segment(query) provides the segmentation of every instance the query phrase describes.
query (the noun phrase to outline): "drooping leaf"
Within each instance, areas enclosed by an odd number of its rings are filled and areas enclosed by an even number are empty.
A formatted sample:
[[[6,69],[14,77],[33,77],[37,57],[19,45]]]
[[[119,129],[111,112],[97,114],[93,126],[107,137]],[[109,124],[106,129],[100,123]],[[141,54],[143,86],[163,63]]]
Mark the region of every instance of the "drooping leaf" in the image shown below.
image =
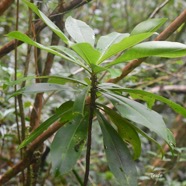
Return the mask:
[[[73,114],[76,115],[80,114],[81,115],[83,116],[84,114],[85,100],[87,96],[89,89],[89,87],[86,87],[76,98],[74,102],[73,110]]]
[[[74,166],[79,157],[80,157],[82,149],[85,143],[87,135],[87,129],[88,123],[87,125],[88,119],[88,114],[83,117],[79,115],[72,121],[72,122],[67,124],[63,127],[57,132],[51,145],[51,155],[52,167],[54,171],[58,171],[62,174],[65,174],[69,172]]]
[[[180,114],[185,117],[186,117],[186,109],[180,105],[172,101],[171,100],[156,94],[151,93],[143,90],[138,90],[134,89],[126,88],[121,87],[121,86],[110,83],[103,83],[98,86],[104,89],[115,91],[121,91],[129,93],[132,93],[137,95],[149,97],[150,99],[154,99],[162,102],[166,104],[176,112]]]
[[[84,59],[85,62],[90,65],[91,64],[96,64],[97,61],[100,56],[100,52],[94,48],[88,43],[77,43],[79,44],[75,44],[71,46],[74,51],[83,59]]]
[[[68,90],[67,89],[70,91],[78,91],[66,85],[55,84],[51,83],[35,83],[35,84],[28,86],[25,87],[20,89],[17,91],[11,94],[10,97],[15,96],[21,94],[28,94],[39,93],[43,92],[56,91]]]
[[[110,169],[116,178],[119,183],[123,186],[136,186],[137,184],[137,172],[136,170],[134,161],[133,161],[129,151],[126,144],[121,138],[118,134],[108,122],[104,117],[102,114],[97,112],[98,121],[99,121],[101,128],[103,136],[104,145],[108,163]]]
[[[67,44],[71,43],[70,42],[66,36],[64,34],[50,19],[43,13],[32,3],[30,3],[30,2],[26,0],[22,0],[34,13],[38,15],[38,17],[40,17],[51,30],[57,35]]]
[[[29,135],[20,145],[19,148],[20,149],[24,147],[30,143],[46,130],[46,129],[56,121],[62,117],[63,117],[63,123],[61,123],[61,127],[62,126],[68,121],[73,119],[72,110],[73,103],[72,101],[68,101],[64,103],[57,109],[55,114],[54,114],[49,118],[45,121]],[[70,119],[69,117],[69,112],[71,115]],[[68,116],[66,119],[66,115]]]
[[[49,47],[43,45],[34,41],[25,34],[22,33],[18,31],[12,31],[14,32],[9,32],[11,33],[7,34],[8,37],[16,39],[28,44],[36,47],[48,52],[58,56],[69,61],[74,63],[80,66],[85,67],[82,64],[77,61],[73,61],[75,60],[61,53],[57,52],[57,51],[52,49]]]
[[[164,41],[148,41],[150,42],[145,42],[138,44],[131,48],[125,53],[115,60],[112,64],[116,64],[130,60],[142,58],[152,56],[162,57],[169,58],[174,58],[186,56],[186,45],[181,43],[176,42]]]
[[[118,53],[127,49],[148,38],[154,34],[153,32],[147,32],[149,33],[145,33],[134,35],[127,37],[126,37],[119,42],[114,44],[108,48],[108,50],[100,57],[98,62],[96,63],[98,64],[102,63],[105,60]],[[110,63],[105,66],[112,66],[112,63]]]
[[[168,135],[166,126],[161,115],[154,111],[149,109],[143,105],[139,103],[116,94],[110,93],[106,92],[108,93],[103,93],[105,96],[115,102],[114,103],[114,104],[117,109],[123,117],[128,119],[129,120],[144,126],[148,128],[152,131],[159,135],[161,137],[169,144],[173,144],[175,142],[171,141],[170,142],[171,138],[168,138]]]
[[[86,87],[87,84],[83,82],[76,79],[71,78],[67,77],[57,76],[26,76],[28,77],[23,77],[18,79],[15,81],[11,81],[7,83],[7,86],[12,86],[17,85],[25,81],[28,81],[36,79],[48,79],[48,83],[60,84],[64,84],[68,82],[77,83],[83,85],[85,85]]]
[[[103,105],[101,106],[105,109],[104,110],[111,119],[116,126],[117,126],[118,132],[122,139],[124,139],[124,140],[132,145],[134,152],[134,156],[133,154],[134,159],[140,158],[139,157],[141,153],[141,142],[137,132],[136,131],[130,123],[129,121],[124,118],[121,117],[118,113],[111,109]]]
[[[162,26],[167,20],[166,18],[156,18],[154,19],[149,19],[144,21],[140,23],[136,26],[135,27],[132,31],[131,34],[132,35],[143,33],[148,32],[154,32]]]
[[[84,22],[73,18],[70,16],[66,19],[65,26],[65,27],[70,36],[78,43],[88,43],[92,46],[94,46],[95,39],[95,35],[93,29],[88,25]]]

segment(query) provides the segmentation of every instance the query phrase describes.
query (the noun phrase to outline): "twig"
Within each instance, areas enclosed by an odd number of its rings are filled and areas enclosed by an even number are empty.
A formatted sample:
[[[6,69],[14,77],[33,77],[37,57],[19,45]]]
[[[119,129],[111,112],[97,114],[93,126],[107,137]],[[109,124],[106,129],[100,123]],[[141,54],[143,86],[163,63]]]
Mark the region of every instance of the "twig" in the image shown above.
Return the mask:
[[[164,6],[170,2],[170,0],[165,0],[162,4],[157,7],[156,8],[151,14],[149,17],[150,18],[156,17],[155,16]]]

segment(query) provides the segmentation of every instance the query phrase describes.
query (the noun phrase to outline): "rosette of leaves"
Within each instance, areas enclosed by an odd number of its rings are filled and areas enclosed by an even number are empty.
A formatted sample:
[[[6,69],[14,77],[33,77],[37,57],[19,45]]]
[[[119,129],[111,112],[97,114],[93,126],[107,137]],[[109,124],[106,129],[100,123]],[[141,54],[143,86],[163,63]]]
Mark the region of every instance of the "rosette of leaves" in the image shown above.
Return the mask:
[[[34,41],[26,35],[17,31],[9,33],[8,37],[23,41],[23,42],[34,46],[60,57],[84,69],[90,81],[85,78],[85,81],[59,76],[42,76],[36,78],[48,78],[48,83],[39,83],[24,87],[11,95],[45,92],[48,91],[62,91],[67,89],[70,91],[76,91],[73,87],[69,87],[68,83],[70,82],[78,85],[80,89],[74,101],[69,101],[62,103],[60,107],[56,109],[55,113],[30,134],[22,143],[19,148],[23,148],[30,143],[52,124],[58,119],[63,125],[57,132],[51,145],[51,155],[53,169],[61,174],[65,174],[72,170],[81,154],[82,150],[85,145],[87,150],[86,171],[83,185],[87,185],[88,179],[90,158],[92,125],[94,119],[98,120],[103,136],[104,147],[109,167],[119,183],[126,186],[137,186],[137,172],[135,166],[135,159],[139,158],[141,151],[141,142],[139,134],[159,145],[156,141],[140,128],[140,125],[147,128],[159,136],[166,141],[170,148],[174,148],[175,144],[174,138],[170,130],[167,128],[161,115],[151,109],[153,103],[157,100],[163,102],[182,115],[186,117],[186,110],[181,106],[161,96],[144,91],[126,88],[110,83],[104,83],[97,80],[105,71],[109,72],[110,68],[119,63],[123,63],[134,59],[152,56],[164,57],[168,58],[181,57],[186,55],[186,45],[177,42],[157,41],[144,41],[155,33],[166,21],[166,19],[149,19],[139,24],[133,29],[131,33],[120,33],[114,32],[99,38],[96,42],[94,30],[84,22],[70,17],[66,18],[65,27],[66,31],[71,38],[71,40],[45,15],[33,4],[25,0],[22,1],[44,21],[51,30],[64,42],[65,46],[45,46]],[[127,97],[125,93],[134,95],[147,102],[148,107]],[[36,77],[26,77],[11,83],[11,85],[18,84],[23,81],[35,78]],[[129,149],[129,145],[133,148],[133,154]],[[110,102],[114,109],[107,106]]]

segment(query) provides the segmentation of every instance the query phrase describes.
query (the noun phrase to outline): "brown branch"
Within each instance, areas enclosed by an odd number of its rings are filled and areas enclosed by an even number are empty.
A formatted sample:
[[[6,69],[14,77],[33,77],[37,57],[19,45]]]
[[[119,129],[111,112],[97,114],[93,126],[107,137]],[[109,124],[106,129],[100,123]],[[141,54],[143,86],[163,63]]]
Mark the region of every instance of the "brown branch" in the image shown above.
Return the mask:
[[[4,12],[5,11],[9,8],[9,7],[14,1],[15,0],[1,0],[0,5],[0,17]]]
[[[13,177],[30,165],[36,162],[36,160],[33,153],[43,142],[44,141],[47,139],[63,125],[62,123],[56,122],[49,128],[45,131],[38,137],[32,142],[28,148],[25,153],[25,157],[18,163],[13,167],[6,172],[6,173],[1,176],[0,177],[0,185],[2,185],[7,182]]]
[[[160,41],[165,40],[179,28],[182,24],[186,22],[186,10],[185,10],[162,32],[155,38],[155,41]],[[108,80],[108,82],[116,83],[121,80],[125,77],[132,71],[137,67],[143,62],[145,58],[141,58],[143,59],[138,59],[134,60],[129,63],[122,69],[122,73],[119,77],[111,79]]]
[[[69,11],[79,7],[90,2],[92,0],[74,0],[68,3],[66,3],[63,5],[59,4],[49,16],[49,18],[53,21],[57,20],[56,19],[56,16],[60,15],[64,15],[65,14]],[[15,40],[12,40],[6,44],[1,48],[0,49],[0,58],[4,56],[10,52],[15,49],[16,45],[15,44]],[[35,34],[37,35],[46,25],[40,20],[39,20],[35,23],[34,28],[35,26]],[[24,42],[18,41],[17,44],[18,47],[20,45]],[[25,33],[28,34],[28,32]]]
[[[150,89],[149,91],[153,93],[161,92],[168,91],[179,93],[181,94],[182,93],[186,93],[186,86],[184,85],[166,85],[164,86],[157,86]]]

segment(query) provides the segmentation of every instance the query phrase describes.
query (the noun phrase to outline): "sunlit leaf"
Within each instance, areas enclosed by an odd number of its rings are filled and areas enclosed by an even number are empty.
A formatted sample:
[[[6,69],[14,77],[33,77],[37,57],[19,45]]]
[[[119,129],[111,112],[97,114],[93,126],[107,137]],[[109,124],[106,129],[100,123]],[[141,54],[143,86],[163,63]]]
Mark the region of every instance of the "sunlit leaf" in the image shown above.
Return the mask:
[[[148,38],[154,34],[155,33],[149,32],[148,33],[144,33],[130,36],[123,39],[119,42],[114,44],[110,47],[108,49],[101,58],[99,58],[98,64],[99,64],[105,60],[118,53],[127,49]],[[112,66],[112,63],[110,63],[105,66]]]
[[[100,124],[103,136],[104,145],[108,163],[110,169],[116,178],[119,183],[123,186],[136,186],[137,184],[137,172],[136,170],[134,161],[133,161],[129,151],[126,144],[113,128],[103,116],[101,113],[97,113],[98,120]]]
[[[186,56],[186,45],[181,43],[176,42],[164,41],[148,41],[150,42],[145,42],[138,44],[131,48],[125,53],[115,60],[112,64],[116,64],[130,60],[135,59],[142,58],[150,56],[162,57],[169,58],[174,58]]]
[[[58,171],[62,174],[65,174],[72,170],[72,169],[76,163],[76,162],[80,156],[87,137],[87,128],[88,124],[87,123],[88,119],[87,115],[83,117],[79,115],[70,123],[64,126],[57,132],[51,145],[51,155],[52,167],[55,172]]]
[[[71,46],[72,49],[83,59],[84,59],[85,62],[87,62],[87,64],[96,64],[97,61],[100,55],[100,52],[94,48],[88,43],[77,43],[79,44],[75,44]]]
[[[140,23],[136,26],[135,27],[132,31],[131,34],[132,35],[143,33],[148,32],[154,32],[162,26],[167,20],[166,18],[156,18],[154,19],[149,19],[144,21]]]
[[[65,26],[65,27],[70,36],[78,43],[88,43],[92,46],[94,46],[95,39],[95,35],[93,29],[88,25],[84,22],[80,20],[75,19],[70,16],[66,19]]]

